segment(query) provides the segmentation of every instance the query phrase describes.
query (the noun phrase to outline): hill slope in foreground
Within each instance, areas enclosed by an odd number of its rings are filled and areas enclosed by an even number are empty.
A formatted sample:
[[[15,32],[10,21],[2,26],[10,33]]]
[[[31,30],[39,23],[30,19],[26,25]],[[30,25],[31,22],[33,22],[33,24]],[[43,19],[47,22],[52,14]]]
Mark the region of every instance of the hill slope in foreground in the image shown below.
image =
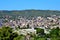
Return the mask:
[[[9,15],[14,17],[19,16],[27,16],[25,17],[34,16],[43,16],[56,15],[60,15],[60,11],[47,10],[15,10],[11,11],[5,10],[0,10],[0,17],[4,16],[5,15]]]

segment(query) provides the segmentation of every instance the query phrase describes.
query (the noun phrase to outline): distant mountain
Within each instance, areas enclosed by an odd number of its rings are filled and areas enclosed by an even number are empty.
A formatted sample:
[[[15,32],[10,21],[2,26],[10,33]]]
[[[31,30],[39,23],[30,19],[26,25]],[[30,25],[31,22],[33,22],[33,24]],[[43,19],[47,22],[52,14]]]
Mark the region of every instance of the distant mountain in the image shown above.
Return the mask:
[[[0,17],[7,15],[14,16],[12,17],[21,16],[29,17],[32,16],[43,16],[56,15],[60,15],[60,11],[47,10],[15,10],[11,11],[5,10],[0,10]]]

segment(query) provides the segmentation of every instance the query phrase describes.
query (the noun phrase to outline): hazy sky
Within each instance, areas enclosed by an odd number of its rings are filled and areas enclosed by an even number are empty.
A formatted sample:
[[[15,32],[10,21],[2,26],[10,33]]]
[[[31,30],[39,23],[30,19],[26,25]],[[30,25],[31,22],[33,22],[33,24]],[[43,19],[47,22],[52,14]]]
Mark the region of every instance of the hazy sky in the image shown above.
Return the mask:
[[[45,10],[60,10],[60,0],[0,0],[0,10],[19,10],[32,9],[39,9],[42,10],[40,9]]]

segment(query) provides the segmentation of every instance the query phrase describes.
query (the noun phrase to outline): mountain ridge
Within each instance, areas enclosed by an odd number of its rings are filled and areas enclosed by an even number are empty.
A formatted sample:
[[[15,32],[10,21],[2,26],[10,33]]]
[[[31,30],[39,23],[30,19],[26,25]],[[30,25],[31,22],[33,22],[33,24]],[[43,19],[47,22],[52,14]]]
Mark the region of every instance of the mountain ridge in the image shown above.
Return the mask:
[[[33,16],[43,16],[56,15],[60,15],[60,11],[56,10],[10,10],[12,11],[6,10],[0,10],[0,16],[7,15],[14,16],[12,17],[19,16],[24,16],[28,17]]]

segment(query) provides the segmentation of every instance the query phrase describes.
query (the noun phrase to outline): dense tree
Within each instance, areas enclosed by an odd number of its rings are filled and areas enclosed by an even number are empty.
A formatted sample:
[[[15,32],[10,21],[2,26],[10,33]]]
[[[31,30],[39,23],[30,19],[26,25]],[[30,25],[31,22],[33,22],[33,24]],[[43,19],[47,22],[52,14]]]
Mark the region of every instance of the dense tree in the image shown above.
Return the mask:
[[[59,35],[60,29],[58,27],[56,28],[51,29],[50,34],[51,37],[59,37]]]
[[[25,40],[25,36],[21,35],[16,37],[15,36],[14,40]]]
[[[51,40],[60,40],[60,29],[58,27],[56,28],[51,29],[50,34],[46,35],[49,37],[50,37]]]
[[[44,29],[39,28],[35,28],[37,32],[37,34],[44,34]]]
[[[50,34],[44,34],[44,30],[39,28],[34,28],[37,30],[37,34],[32,36],[31,35],[33,34],[30,35],[31,37],[31,39],[36,40],[46,40],[48,38],[52,40],[60,40],[60,29],[58,27],[56,28],[51,29]],[[25,38],[25,36],[21,35],[16,34],[18,33],[13,33],[13,29],[9,27],[4,27],[0,28],[0,40],[24,40]],[[42,36],[45,35],[44,37]]]
[[[8,27],[3,27],[1,28],[0,29],[0,40],[13,40],[14,38],[15,37],[19,36],[15,33],[13,33],[13,29]]]

